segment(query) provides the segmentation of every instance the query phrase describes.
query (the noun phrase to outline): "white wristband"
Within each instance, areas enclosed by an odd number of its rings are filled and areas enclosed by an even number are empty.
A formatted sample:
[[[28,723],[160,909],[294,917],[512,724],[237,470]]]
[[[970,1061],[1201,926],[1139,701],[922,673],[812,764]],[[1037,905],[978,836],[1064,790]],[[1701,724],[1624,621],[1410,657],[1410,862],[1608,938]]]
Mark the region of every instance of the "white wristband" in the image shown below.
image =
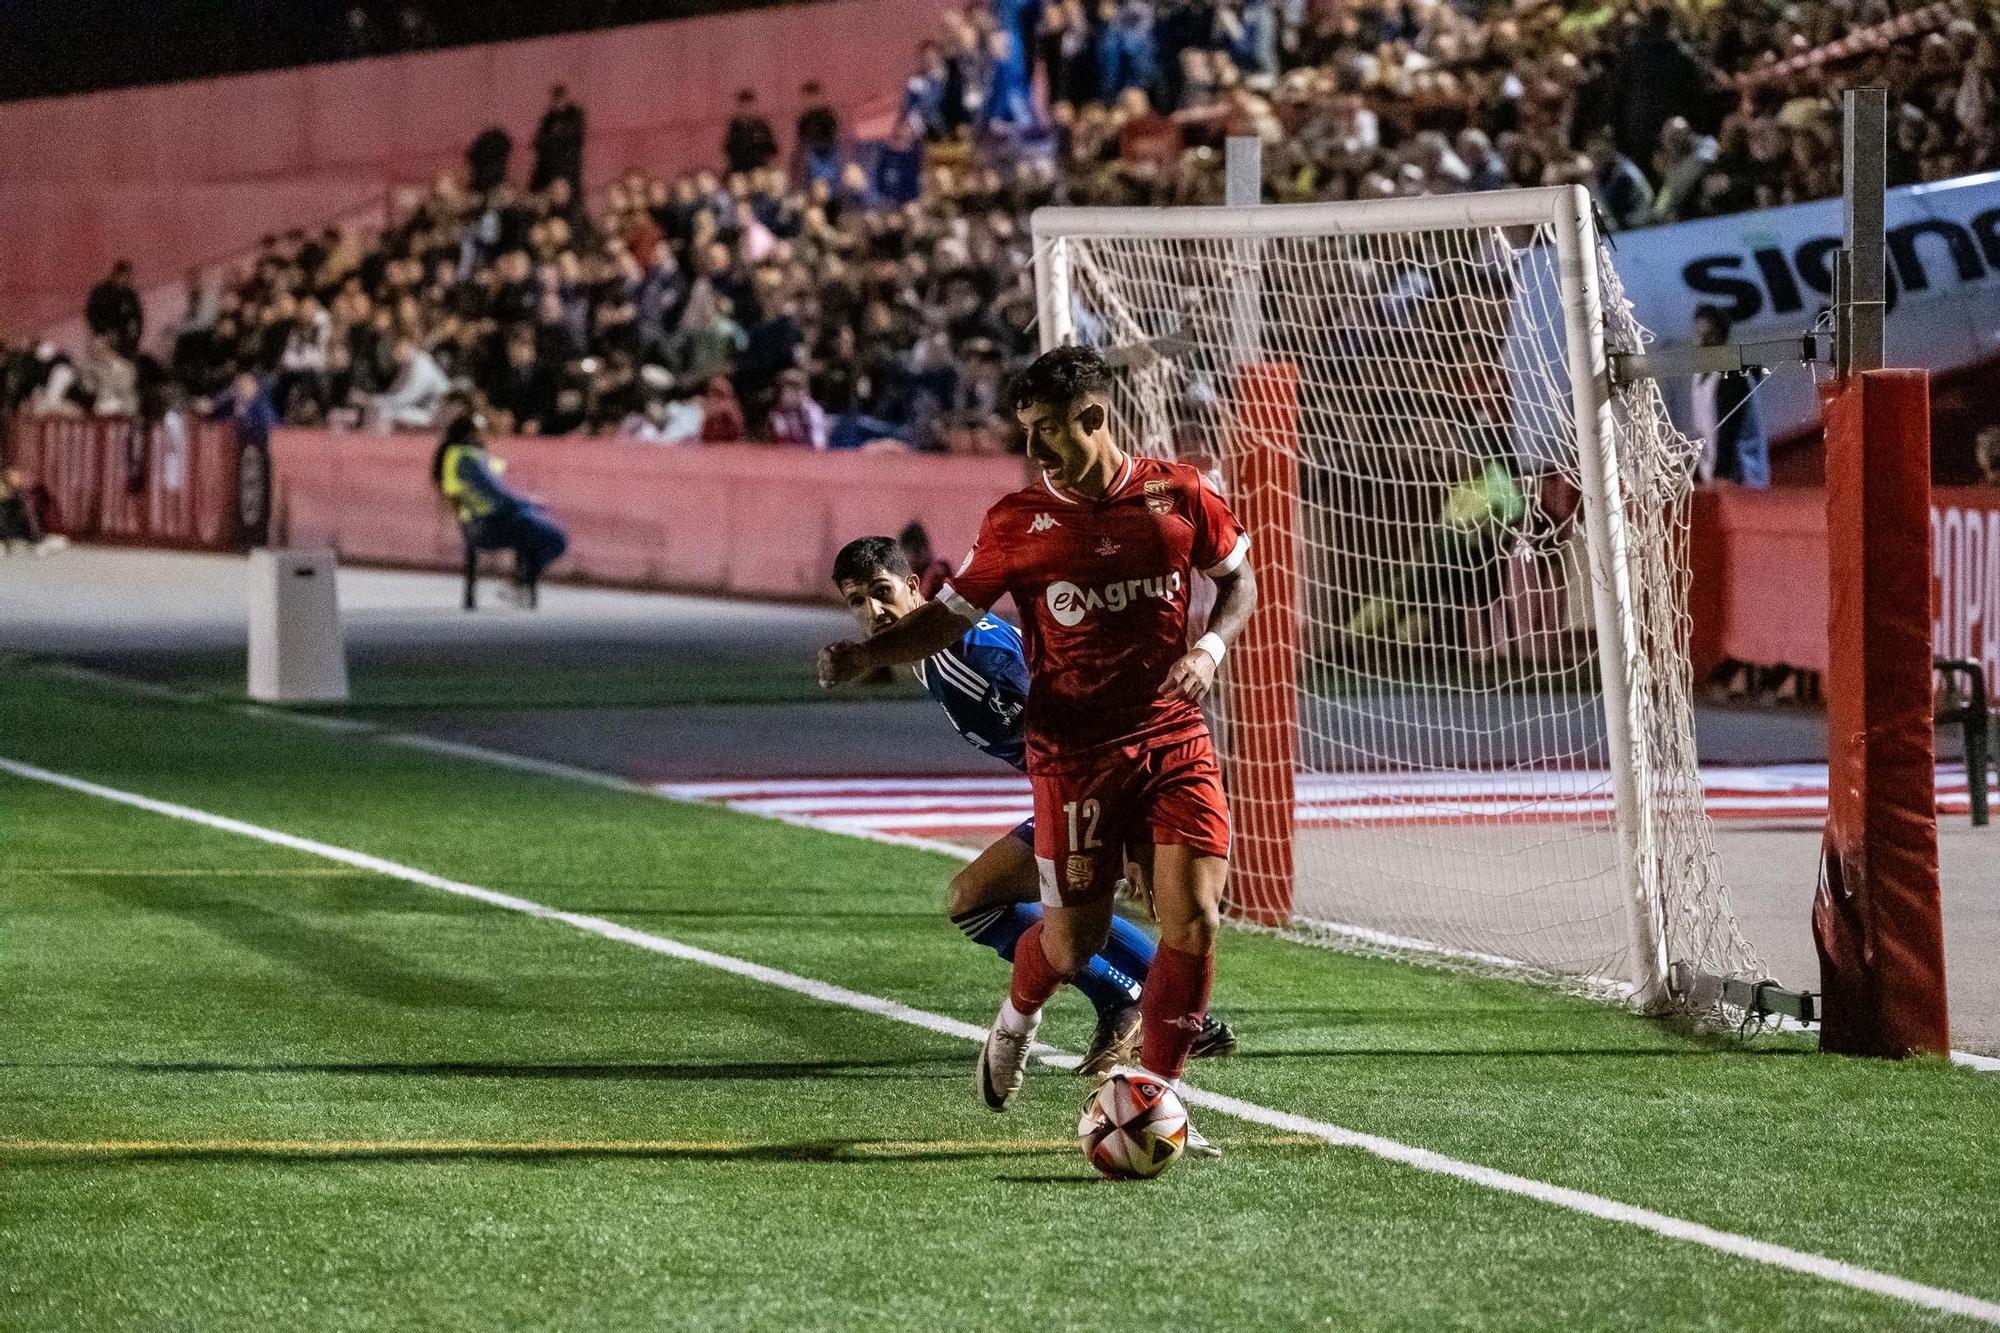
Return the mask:
[[[1194,650],[1206,652],[1219,668],[1228,647],[1220,637],[1211,631],[1200,636],[1193,646]]]

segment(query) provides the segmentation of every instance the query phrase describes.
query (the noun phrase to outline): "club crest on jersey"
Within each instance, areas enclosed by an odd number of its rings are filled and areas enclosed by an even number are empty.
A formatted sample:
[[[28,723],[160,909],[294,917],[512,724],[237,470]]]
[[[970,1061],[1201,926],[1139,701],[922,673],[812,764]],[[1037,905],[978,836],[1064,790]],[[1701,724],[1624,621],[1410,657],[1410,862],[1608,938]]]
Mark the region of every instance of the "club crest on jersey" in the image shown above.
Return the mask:
[[[1171,482],[1167,479],[1148,480],[1144,485],[1144,492],[1148,508],[1154,513],[1163,515],[1172,512],[1173,502],[1170,492]]]
[[[1037,513],[1035,518],[1030,524],[1028,529],[1030,533],[1039,533],[1060,526],[1059,522],[1046,512]]]
[[[1180,591],[1182,582],[1178,570],[1163,576],[1115,581],[1100,588],[1085,589],[1065,580],[1048,585],[1045,594],[1045,602],[1052,616],[1063,626],[1076,626],[1091,610],[1123,611],[1142,597],[1171,598]]]

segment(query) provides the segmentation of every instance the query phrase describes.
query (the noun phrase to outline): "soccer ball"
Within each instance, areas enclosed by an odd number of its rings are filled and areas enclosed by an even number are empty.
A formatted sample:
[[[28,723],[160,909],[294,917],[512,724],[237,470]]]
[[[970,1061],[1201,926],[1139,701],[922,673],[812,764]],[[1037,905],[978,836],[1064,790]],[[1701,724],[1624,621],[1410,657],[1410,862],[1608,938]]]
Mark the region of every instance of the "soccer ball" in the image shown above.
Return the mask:
[[[1077,1129],[1087,1161],[1104,1176],[1113,1179],[1146,1179],[1158,1175],[1182,1154],[1188,1127],[1187,1111],[1171,1085],[1148,1075],[1113,1074],[1101,1082],[1086,1102]]]

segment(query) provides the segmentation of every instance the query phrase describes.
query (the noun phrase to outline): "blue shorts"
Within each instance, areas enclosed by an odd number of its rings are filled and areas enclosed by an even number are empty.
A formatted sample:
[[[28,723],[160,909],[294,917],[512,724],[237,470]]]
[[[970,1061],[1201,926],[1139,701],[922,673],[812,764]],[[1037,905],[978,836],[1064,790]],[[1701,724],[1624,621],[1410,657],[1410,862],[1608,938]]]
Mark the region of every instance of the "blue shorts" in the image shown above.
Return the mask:
[[[1035,821],[1032,817],[1011,829],[1007,836],[1022,843],[1032,851],[1034,846],[1035,828]]]

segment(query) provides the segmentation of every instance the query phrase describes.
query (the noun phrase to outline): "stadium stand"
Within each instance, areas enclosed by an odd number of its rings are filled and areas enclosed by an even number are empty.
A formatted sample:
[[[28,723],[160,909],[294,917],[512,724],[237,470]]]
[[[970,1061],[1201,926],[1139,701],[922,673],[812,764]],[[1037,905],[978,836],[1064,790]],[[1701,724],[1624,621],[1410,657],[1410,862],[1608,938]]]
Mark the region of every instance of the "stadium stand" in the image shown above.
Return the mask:
[[[865,446],[984,454],[1012,447],[999,406],[1005,375],[1034,345],[1026,214],[1041,203],[1150,204],[1220,201],[1221,140],[1245,132],[1266,140],[1267,197],[1286,201],[1380,197],[1569,182],[1589,185],[1610,227],[1633,228],[1821,198],[1838,192],[1838,85],[1880,81],[1892,90],[1890,185],[1943,179],[2000,165],[2000,50],[1992,14],[1975,4],[1844,0],[1780,9],[1715,8],[1691,15],[1633,5],[1475,13],[1438,1],[1332,8],[1291,0],[1126,0],[1093,8],[1077,0],[997,0],[946,10],[904,89],[864,125],[807,92],[794,134],[780,136],[751,99],[740,102],[712,170],[669,180],[632,170],[587,201],[580,188],[582,119],[558,97],[524,155],[490,131],[471,145],[466,173],[441,176],[374,235],[340,228],[275,236],[219,291],[194,285],[167,357],[134,357],[127,332],[97,328],[86,357],[16,348],[4,376],[7,407],[96,411],[157,395],[234,411],[226,391],[240,371],[255,373],[283,422],[427,427],[446,384],[467,379],[485,392],[503,428],[546,435],[619,434],[665,444],[760,439],[819,448]]]

